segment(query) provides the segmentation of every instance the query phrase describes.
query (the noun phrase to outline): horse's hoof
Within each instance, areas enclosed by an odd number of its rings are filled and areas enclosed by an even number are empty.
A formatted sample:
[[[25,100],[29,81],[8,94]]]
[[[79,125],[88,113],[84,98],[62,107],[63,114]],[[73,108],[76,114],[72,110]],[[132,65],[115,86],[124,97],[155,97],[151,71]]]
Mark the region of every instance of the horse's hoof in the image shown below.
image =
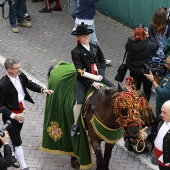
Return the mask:
[[[71,167],[75,169],[79,169],[80,168],[80,164],[77,158],[73,157],[71,157]]]

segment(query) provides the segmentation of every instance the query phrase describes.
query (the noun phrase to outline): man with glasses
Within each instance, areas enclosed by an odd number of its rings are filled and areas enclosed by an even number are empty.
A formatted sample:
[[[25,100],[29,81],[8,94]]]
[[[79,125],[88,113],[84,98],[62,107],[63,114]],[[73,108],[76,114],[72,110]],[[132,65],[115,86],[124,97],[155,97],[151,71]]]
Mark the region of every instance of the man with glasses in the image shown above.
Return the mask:
[[[11,120],[11,125],[8,130],[12,144],[13,148],[13,150],[19,162],[20,166],[22,170],[27,170],[29,169],[25,163],[23,150],[21,145],[22,143],[21,137],[20,135],[24,120],[25,119],[23,114],[25,113],[25,100],[34,104],[33,100],[27,91],[27,89],[28,89],[35,92],[42,93],[45,95],[50,94],[54,93],[53,92],[52,90],[44,89],[44,88],[28,79],[26,75],[21,71],[21,66],[18,59],[7,59],[4,64],[6,71],[7,69],[7,73],[0,81],[0,108],[3,107],[4,109],[2,113],[2,117],[4,124],[7,120]]]

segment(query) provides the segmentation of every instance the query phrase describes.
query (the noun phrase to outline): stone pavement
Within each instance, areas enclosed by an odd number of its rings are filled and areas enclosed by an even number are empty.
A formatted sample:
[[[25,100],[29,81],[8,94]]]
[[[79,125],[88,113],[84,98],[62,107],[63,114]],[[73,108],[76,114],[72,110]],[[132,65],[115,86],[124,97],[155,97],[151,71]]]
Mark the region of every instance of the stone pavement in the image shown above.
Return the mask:
[[[19,28],[19,33],[17,34],[12,33],[8,20],[1,19],[0,30],[0,61],[2,61],[6,58],[12,57],[19,58],[22,65],[22,69],[29,74],[29,76],[40,83],[44,86],[47,84],[47,79],[46,75],[50,65],[55,64],[62,60],[69,62],[71,62],[71,56],[70,52],[76,45],[75,37],[70,34],[74,25],[74,22],[69,13],[67,0],[61,0],[63,11],[61,12],[54,11],[56,12],[42,14],[37,11],[44,7],[44,2],[39,2],[33,3],[29,0],[27,2],[28,10],[32,18],[31,22],[33,26],[30,28]],[[30,93],[36,103],[34,105],[27,103],[27,115],[22,132],[24,153],[25,153],[25,159],[27,164],[30,168],[30,170],[71,170],[70,161],[70,157],[68,156],[55,155],[46,153],[39,151],[39,147],[41,143],[43,122],[43,116],[45,101],[45,97],[41,94],[30,92]],[[124,54],[124,47],[128,37],[133,35],[133,30],[108,17],[97,12],[95,19],[96,34],[105,57],[112,60],[111,65],[107,67],[106,75],[111,81],[116,83],[114,79],[117,69],[121,62]],[[128,152],[124,147],[123,141],[120,141],[113,149],[112,157],[110,163],[110,170],[156,170],[159,168],[150,164],[150,155],[136,154]],[[0,64],[0,77],[2,77],[5,73],[4,67]],[[154,109],[155,103],[154,99],[155,95],[153,92],[150,103]],[[8,14],[8,5],[5,6],[5,14]],[[13,170],[16,168],[9,168],[9,170]],[[0,121],[0,125],[2,125],[2,121]],[[95,166],[91,169],[94,170]]]

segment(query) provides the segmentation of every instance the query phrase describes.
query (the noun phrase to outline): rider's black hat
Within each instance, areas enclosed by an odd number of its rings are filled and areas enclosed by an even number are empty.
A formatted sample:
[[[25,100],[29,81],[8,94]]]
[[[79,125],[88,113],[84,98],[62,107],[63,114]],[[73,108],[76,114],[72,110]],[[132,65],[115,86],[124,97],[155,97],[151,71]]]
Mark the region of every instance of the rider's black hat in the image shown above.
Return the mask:
[[[88,29],[86,25],[85,26],[83,22],[82,21],[81,25],[77,26],[76,30],[71,33],[73,35],[85,35],[90,34],[94,32],[93,29]]]

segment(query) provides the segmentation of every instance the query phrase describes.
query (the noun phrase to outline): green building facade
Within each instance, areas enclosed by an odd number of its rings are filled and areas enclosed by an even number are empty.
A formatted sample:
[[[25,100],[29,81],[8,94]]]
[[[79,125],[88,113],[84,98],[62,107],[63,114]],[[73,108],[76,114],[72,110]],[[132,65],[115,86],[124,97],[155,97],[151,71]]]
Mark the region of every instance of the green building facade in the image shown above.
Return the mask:
[[[146,26],[148,26],[149,25],[152,19],[154,13],[159,7],[163,7],[167,8],[170,7],[170,0],[101,0],[97,3],[97,7],[98,11],[116,20],[129,27],[133,28],[137,27],[140,22]]]

